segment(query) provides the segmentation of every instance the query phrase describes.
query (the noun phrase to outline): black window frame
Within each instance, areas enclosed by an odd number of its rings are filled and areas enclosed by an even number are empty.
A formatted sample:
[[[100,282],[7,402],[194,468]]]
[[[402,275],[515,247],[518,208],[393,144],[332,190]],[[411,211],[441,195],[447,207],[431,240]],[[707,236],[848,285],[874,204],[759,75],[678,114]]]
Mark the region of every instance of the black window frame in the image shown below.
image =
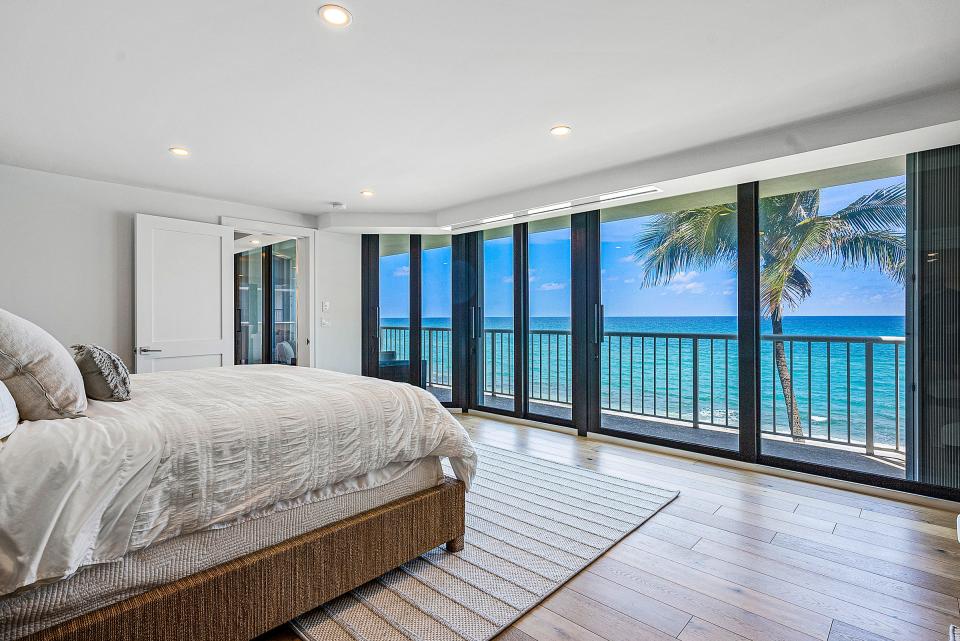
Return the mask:
[[[379,274],[379,234],[363,234],[361,240],[361,305],[362,349],[361,372],[364,376],[379,377],[380,329]],[[406,382],[418,387],[425,387],[421,363],[423,358],[422,339],[422,234],[409,234],[410,265],[409,288],[409,372]],[[443,406],[450,408],[469,407],[469,401],[459,396],[466,387],[466,381],[460,378],[468,368],[462,366],[466,361],[456,339],[462,332],[463,323],[456,295],[468,281],[463,275],[470,265],[469,257],[465,260],[458,250],[457,235],[451,238],[452,301],[451,318],[451,401],[440,401]]]
[[[960,500],[960,489],[920,482],[908,468],[905,479],[900,479],[764,454],[760,431],[760,338],[759,182],[755,181],[737,185],[738,258],[737,317],[739,396],[739,450],[730,450],[604,428],[600,425],[599,346],[603,330],[603,303],[601,297],[599,209],[571,215],[571,316],[573,355],[572,421],[530,412],[527,394],[529,292],[528,225],[523,222],[513,224],[514,258],[514,409],[508,410],[482,405],[482,341],[483,231],[476,231],[453,236],[454,257],[452,361],[455,369],[452,407],[535,421],[577,430],[578,435],[600,434],[733,460],[954,501]],[[907,154],[908,230],[906,335],[914,339],[913,349],[906,349],[908,403],[906,409],[908,427],[924,416],[920,403],[912,401],[917,395],[916,364],[922,359],[917,332],[917,274],[924,266],[918,264],[915,245],[923,229],[922,210],[931,201],[939,207],[960,197],[960,167],[937,185],[929,172],[943,170],[943,157],[960,157],[960,146]],[[372,329],[378,292],[376,235],[364,235],[363,246],[364,373],[371,371],[369,343],[377,334]],[[918,437],[910,426],[907,439]]]

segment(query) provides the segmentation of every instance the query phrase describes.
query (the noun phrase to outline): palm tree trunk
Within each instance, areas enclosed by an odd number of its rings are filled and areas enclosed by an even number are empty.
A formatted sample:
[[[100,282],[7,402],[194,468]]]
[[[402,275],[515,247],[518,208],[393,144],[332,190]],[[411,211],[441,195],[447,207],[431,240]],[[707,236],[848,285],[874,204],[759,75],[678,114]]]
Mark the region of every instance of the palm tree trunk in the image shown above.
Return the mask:
[[[785,352],[784,342],[774,341],[774,354],[775,362],[782,389],[792,437],[796,441],[803,440],[804,432],[802,426],[792,383],[792,378]],[[773,335],[783,335],[782,309],[778,307],[771,312],[772,330]]]

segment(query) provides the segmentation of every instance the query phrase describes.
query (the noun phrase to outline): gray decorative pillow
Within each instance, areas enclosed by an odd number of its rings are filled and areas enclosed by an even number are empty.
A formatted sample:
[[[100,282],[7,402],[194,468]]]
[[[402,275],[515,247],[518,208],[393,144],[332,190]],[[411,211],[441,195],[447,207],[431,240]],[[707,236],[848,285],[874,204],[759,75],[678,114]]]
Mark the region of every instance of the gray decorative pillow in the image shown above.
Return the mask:
[[[130,399],[130,378],[128,368],[119,356],[101,347],[94,345],[72,345],[75,351],[74,360],[81,373],[87,396],[96,400],[107,401],[125,401]]]
[[[80,372],[66,348],[40,327],[7,311],[0,309],[0,380],[6,385],[16,404],[21,420],[37,420],[81,417],[88,406]]]

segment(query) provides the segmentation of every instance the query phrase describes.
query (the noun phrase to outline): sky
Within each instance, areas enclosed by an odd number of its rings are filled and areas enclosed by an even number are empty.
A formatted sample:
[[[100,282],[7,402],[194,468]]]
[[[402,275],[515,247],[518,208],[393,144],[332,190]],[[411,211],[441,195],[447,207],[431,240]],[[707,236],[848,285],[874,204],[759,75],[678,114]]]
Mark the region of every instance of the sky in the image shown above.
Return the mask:
[[[736,316],[736,272],[723,267],[679,274],[669,284],[659,287],[642,287],[643,271],[633,258],[632,241],[652,220],[650,216],[601,224],[601,261],[602,297],[607,317],[626,316]],[[842,269],[833,264],[801,264],[811,277],[814,292],[799,308],[785,310],[788,316],[904,315],[904,288],[875,270]],[[531,317],[568,317],[570,310],[570,230],[563,229],[532,234],[529,238],[530,294]],[[489,316],[511,316],[513,291],[512,256],[512,236],[484,242],[484,315]],[[449,318],[451,306],[451,248],[446,247],[423,251],[423,316]],[[406,318],[408,314],[409,254],[381,257],[380,292],[382,318]],[[902,182],[903,176],[826,188],[821,191],[821,214],[831,215],[858,198],[879,188]]]

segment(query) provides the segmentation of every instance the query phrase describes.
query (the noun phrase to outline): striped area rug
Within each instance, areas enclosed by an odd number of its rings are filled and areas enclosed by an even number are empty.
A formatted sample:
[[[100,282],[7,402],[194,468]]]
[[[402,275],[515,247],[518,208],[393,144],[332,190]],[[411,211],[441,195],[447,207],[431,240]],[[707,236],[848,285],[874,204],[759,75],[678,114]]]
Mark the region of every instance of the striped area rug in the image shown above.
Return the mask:
[[[476,444],[480,460],[478,474],[466,500],[466,548],[452,555],[439,547],[377,579],[296,619],[291,626],[306,641],[486,641],[497,634],[677,496],[674,492],[482,444]]]

